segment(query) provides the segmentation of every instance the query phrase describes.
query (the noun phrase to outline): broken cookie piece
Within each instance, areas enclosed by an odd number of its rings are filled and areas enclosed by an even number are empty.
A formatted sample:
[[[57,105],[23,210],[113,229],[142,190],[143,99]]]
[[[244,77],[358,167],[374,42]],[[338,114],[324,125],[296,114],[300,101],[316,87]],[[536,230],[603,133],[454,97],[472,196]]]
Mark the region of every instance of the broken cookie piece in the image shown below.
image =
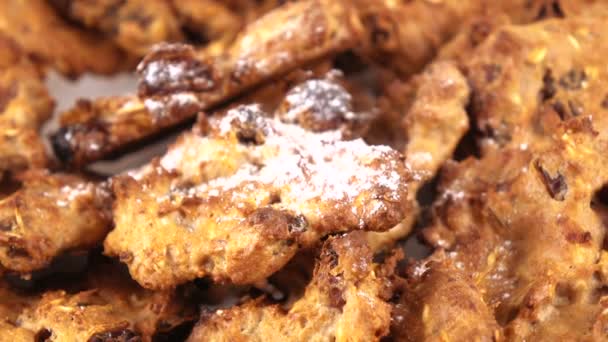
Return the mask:
[[[302,341],[306,340],[323,341],[378,341],[389,332],[391,308],[387,301],[390,296],[390,280],[382,266],[372,263],[372,251],[366,244],[365,235],[359,231],[353,233],[330,237],[324,244],[316,263],[313,277],[304,294],[290,308],[286,310],[277,305],[266,304],[262,298],[251,300],[239,306],[202,315],[201,319],[187,341],[193,342],[202,341],[228,341],[241,340],[264,341]]]
[[[110,204],[110,194],[100,186],[77,176],[65,174],[51,174],[43,171],[29,172],[22,176],[23,187],[0,201],[0,262],[1,268],[23,274],[27,274],[46,266],[57,256],[65,252],[90,248],[101,242],[111,227]]]
[[[16,308],[18,329],[31,331],[43,341],[88,341],[92,342],[105,341],[151,342],[156,333],[167,331],[193,319],[195,311],[193,304],[187,302],[182,292],[153,292],[143,289],[130,279],[125,270],[110,262],[104,260],[91,266],[84,281],[69,286],[77,286],[77,291],[72,293],[61,290],[51,290],[32,297],[29,303],[21,308]]]
[[[175,42],[183,39],[179,21],[169,2],[164,0],[137,0],[133,1],[107,0],[52,0],[51,3],[66,17],[79,23],[90,29],[101,32],[111,38],[121,48],[136,56],[143,56],[152,45],[166,41]]]
[[[206,136],[195,133],[185,133],[165,156],[142,171],[115,178],[113,183],[116,199],[114,214],[116,227],[105,241],[105,253],[119,257],[128,264],[133,277],[147,288],[169,288],[195,278],[211,276],[214,280],[245,284],[264,279],[287,263],[300,248],[312,245],[328,234],[353,230],[384,231],[402,220],[408,209],[406,183],[410,175],[399,153],[385,146],[368,146],[361,140],[343,141],[339,130],[320,133],[309,132],[296,125],[282,123],[278,119],[266,118],[257,105],[238,107],[228,111],[224,118],[211,118]]]
[[[144,59],[138,68],[141,78],[139,89],[140,98],[134,97],[93,101],[93,110],[86,115],[84,110],[77,108],[63,120],[62,128],[54,135],[55,144],[59,157],[75,165],[80,166],[107,156],[127,145],[193,118],[201,111],[210,109],[260,84],[327,56],[344,50],[354,44],[355,38],[352,30],[351,13],[332,1],[322,0],[308,0],[279,7],[248,26],[230,46],[219,56],[210,55],[183,44],[162,44],[153,49]],[[99,149],[93,144],[81,143],[78,138],[93,136],[96,140],[106,142]],[[127,123],[132,110],[136,110],[138,125]],[[121,103],[129,103],[128,109],[117,105],[109,105],[114,101]]]
[[[44,84],[40,71],[27,57],[26,53],[10,38],[0,32],[0,179],[8,173],[15,175],[29,168],[41,168],[46,166],[47,160],[42,140],[38,133],[41,126],[52,114],[54,102],[50,97]]]
[[[0,1],[0,31],[13,39],[29,55],[43,66],[50,66],[69,77],[76,77],[86,72],[108,74],[116,72],[123,66],[123,53],[109,41],[90,32],[85,31],[71,25],[63,20],[45,0],[30,0],[26,1]]]

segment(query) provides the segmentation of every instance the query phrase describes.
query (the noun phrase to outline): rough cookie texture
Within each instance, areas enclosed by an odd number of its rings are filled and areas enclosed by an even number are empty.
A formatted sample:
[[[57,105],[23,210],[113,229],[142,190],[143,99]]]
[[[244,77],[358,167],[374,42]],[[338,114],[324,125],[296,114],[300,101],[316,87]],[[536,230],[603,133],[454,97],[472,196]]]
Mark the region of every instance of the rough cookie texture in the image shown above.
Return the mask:
[[[143,289],[130,279],[124,270],[105,260],[90,267],[88,275],[81,283],[70,285],[79,287],[74,294],[61,290],[45,292],[41,295],[25,297],[14,293],[15,298],[30,301],[19,310],[13,310],[20,313],[16,321],[19,329],[33,331],[42,341],[83,341],[96,342],[107,341],[150,342],[156,333],[166,331],[193,319],[194,309],[192,303],[188,303],[183,293],[153,292]]]
[[[110,194],[100,186],[77,176],[65,174],[52,174],[42,171],[36,171],[23,175],[23,187],[0,201],[0,264],[2,268],[21,273],[28,273],[46,266],[57,256],[66,251],[90,248],[102,241],[111,227]]]
[[[25,52],[11,39],[0,32],[0,177],[9,172],[15,174],[29,168],[37,168],[44,167],[47,163],[44,147],[38,131],[43,122],[49,118],[52,112],[54,103],[44,86],[41,73],[37,68],[27,57]]]
[[[85,72],[92,72],[106,74],[118,71],[122,67],[123,59],[122,52],[109,41],[94,34],[74,27],[63,21],[45,0],[30,0],[26,1],[0,1],[0,31],[13,39],[31,56],[41,64],[51,66],[65,75],[71,77],[76,77]]]
[[[605,72],[601,55],[607,45],[599,40],[606,27],[604,19],[578,18],[546,21],[531,26],[508,26],[498,29],[481,44],[465,67],[473,88],[473,114],[481,134],[481,157],[447,164],[439,188],[441,196],[435,205],[433,225],[424,231],[424,236],[434,247],[446,250],[447,264],[456,269],[470,285],[466,290],[454,290],[453,296],[460,302],[475,302],[477,322],[497,322],[501,329],[495,332],[480,325],[474,331],[469,320],[455,320],[451,329],[437,329],[451,307],[430,306],[413,314],[403,324],[438,338],[457,339],[463,331],[470,331],[470,338],[489,340],[497,335],[510,340],[600,340],[605,338],[607,322],[605,315],[606,257],[604,248],[606,207],[604,186],[608,180],[605,176],[608,114],[602,103],[605,96]],[[423,277],[412,277],[420,288],[449,286],[450,278]],[[427,263],[420,272],[440,272],[443,263]],[[440,290],[425,294],[427,303],[441,300]],[[479,307],[480,297],[487,308]],[[493,319],[484,312],[492,312]]]
[[[225,117],[212,119],[206,136],[195,133],[185,133],[163,158],[142,171],[113,179],[113,186],[116,196],[114,212],[116,226],[105,242],[105,253],[118,256],[129,265],[132,276],[146,288],[168,288],[198,277],[210,276],[219,282],[250,283],[264,279],[282,267],[300,247],[311,246],[327,234],[352,230],[384,231],[399,222],[408,210],[406,182],[409,175],[400,153],[385,146],[368,146],[361,140],[343,141],[339,130],[320,133],[309,132],[296,125],[282,123],[277,119],[264,117],[257,105],[237,107],[229,111]]]
[[[131,0],[127,1],[115,0],[49,0],[54,6],[65,16],[80,23],[86,27],[101,32],[111,38],[119,46],[126,51],[137,56],[144,55],[152,45],[166,41],[178,41],[182,39],[182,34],[179,21],[172,9],[170,2],[163,0]]]
[[[452,62],[437,62],[429,66],[424,72],[407,82],[397,81],[387,86],[388,91],[380,100],[380,107],[384,112],[382,120],[390,127],[394,121],[401,121],[397,127],[384,128],[378,133],[370,133],[381,135],[371,139],[380,141],[389,140],[390,146],[398,146],[402,148],[407,164],[413,175],[408,184],[408,202],[415,208],[409,212],[405,220],[388,232],[369,232],[370,243],[375,249],[387,246],[391,247],[396,241],[405,237],[410,233],[419,212],[416,196],[419,189],[436,175],[440,168],[451,156],[469,127],[468,118],[465,109],[469,100],[469,88],[465,78]],[[391,131],[395,133],[386,134]]]
[[[366,245],[364,233],[359,232],[330,237],[324,244],[316,264],[313,277],[303,296],[299,299],[286,311],[277,305],[265,304],[263,299],[251,300],[241,305],[224,310],[219,310],[202,316],[188,341],[376,341],[389,333],[391,307],[386,301],[391,295],[387,285],[389,281],[387,275],[381,266],[372,263],[372,250]]]
[[[140,100],[135,97],[114,101],[118,104],[110,104],[111,100],[94,101],[94,112],[102,112],[106,115],[87,115],[79,108],[67,114],[61,129],[53,138],[59,157],[78,166],[99,159],[118,150],[126,144],[137,141],[194,117],[200,110],[206,110],[274,77],[278,77],[315,60],[344,49],[353,44],[355,37],[352,33],[351,13],[337,3],[325,0],[311,0],[287,4],[274,10],[245,28],[234,42],[219,56],[195,50],[192,46],[181,44],[162,44],[153,49],[144,59],[138,68],[141,78],[139,89]],[[91,136],[105,144],[101,145],[78,141]],[[133,107],[137,113],[137,121],[133,122],[125,116]],[[129,103],[128,109],[121,106],[125,102]]]

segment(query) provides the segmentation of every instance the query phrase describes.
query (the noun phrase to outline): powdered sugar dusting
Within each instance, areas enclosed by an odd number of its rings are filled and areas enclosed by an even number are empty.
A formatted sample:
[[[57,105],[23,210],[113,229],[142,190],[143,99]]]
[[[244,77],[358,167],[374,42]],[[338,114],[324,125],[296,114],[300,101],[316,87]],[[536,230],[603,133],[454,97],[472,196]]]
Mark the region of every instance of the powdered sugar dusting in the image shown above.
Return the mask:
[[[161,97],[160,99],[152,98],[146,98],[144,101],[144,105],[149,112],[156,118],[159,119],[172,114],[170,108],[198,107],[202,105],[201,104],[195,95],[191,93],[176,93]]]
[[[308,115],[313,117],[314,121],[323,123],[354,119],[357,116],[353,113],[352,102],[352,96],[339,84],[330,80],[322,79],[311,79],[295,87],[288,92],[285,99],[285,109],[280,118],[285,122],[290,123],[297,123],[305,120],[302,116]]]
[[[303,210],[302,203],[318,201],[356,207],[358,197],[363,194],[370,200],[380,197],[386,201],[400,201],[405,199],[406,189],[406,169],[400,154],[387,146],[369,146],[361,139],[343,141],[340,131],[329,131],[321,133],[314,133],[306,130],[297,125],[283,123],[279,119],[263,117],[258,106],[253,105],[238,107],[229,111],[225,117],[212,122],[212,132],[210,137],[199,137],[201,144],[214,144],[214,139],[235,139],[242,128],[259,130],[264,137],[263,144],[248,143],[247,150],[249,163],[242,164],[232,176],[216,178],[188,189],[186,196],[211,197],[231,193],[235,204],[251,190],[263,188],[277,194],[281,200],[280,206],[298,212]],[[179,165],[189,157],[170,153],[161,160],[161,165],[172,168],[184,168]],[[369,215],[373,215],[382,211],[383,201],[378,201],[371,204]],[[352,214],[360,215],[356,210]],[[365,222],[359,224],[364,227]]]

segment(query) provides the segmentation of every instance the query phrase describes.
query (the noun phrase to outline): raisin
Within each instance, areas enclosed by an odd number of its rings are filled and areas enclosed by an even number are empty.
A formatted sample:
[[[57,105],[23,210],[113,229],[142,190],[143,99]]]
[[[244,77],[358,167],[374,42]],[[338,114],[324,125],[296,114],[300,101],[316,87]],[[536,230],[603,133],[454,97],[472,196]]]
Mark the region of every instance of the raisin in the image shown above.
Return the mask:
[[[52,335],[52,333],[49,329],[43,328],[37,332],[34,338],[34,341],[37,342],[44,342],[49,340]]]
[[[101,333],[98,333],[89,338],[88,342],[141,342],[142,340],[140,335],[136,333],[129,329],[123,329],[121,330],[113,331]]]
[[[73,135],[72,129],[66,127],[62,127],[55,133],[50,137],[50,141],[54,152],[57,158],[61,161],[65,163],[69,163],[73,160],[74,156],[74,151],[71,143],[71,139]]]
[[[559,116],[562,121],[566,119],[567,117],[566,107],[564,105],[561,101],[557,100],[554,102],[553,102],[552,106],[554,110]]]
[[[572,100],[568,100],[568,106],[570,110],[571,115],[574,116],[578,116],[583,114],[583,108],[582,104],[578,101],[574,99],[570,99]]]
[[[346,302],[343,296],[343,292],[340,288],[332,286],[328,291],[329,299],[330,306],[341,310],[344,306]]]
[[[11,218],[12,219],[0,221],[0,231],[11,231],[15,225],[15,223],[13,219]]]
[[[489,64],[484,66],[486,80],[487,82],[491,82],[498,78],[502,70],[501,66],[497,64]]]
[[[550,69],[548,69],[543,76],[543,87],[542,87],[540,92],[541,98],[543,101],[550,99],[555,95],[557,90],[555,84],[555,79]]]
[[[264,128],[260,126],[259,118],[265,115],[258,106],[240,106],[231,110],[237,111],[238,115],[231,123],[233,128],[236,130],[236,136],[240,143],[246,144],[262,145],[265,141],[265,135]]]
[[[608,109],[608,93],[603,99],[601,103],[601,107],[605,109]]]
[[[17,94],[17,85],[14,81],[8,88],[0,87],[0,115],[12,100]]]
[[[564,88],[568,90],[578,90],[582,88],[587,79],[586,73],[582,70],[576,70],[572,69],[562,76],[559,81],[560,85]]]
[[[553,199],[560,201],[564,200],[568,190],[568,186],[565,180],[565,178],[561,173],[557,172],[556,176],[554,177],[546,170],[544,168],[539,160],[535,161],[535,166],[542,176],[542,178],[547,190]]]
[[[303,215],[298,215],[294,217],[288,225],[288,228],[290,232],[292,232],[301,233],[306,231],[308,226],[308,223],[306,219]]]
[[[592,238],[591,233],[587,231],[583,231],[585,232],[570,232],[566,234],[566,240],[572,243],[581,244],[586,244],[590,242],[591,242]]]

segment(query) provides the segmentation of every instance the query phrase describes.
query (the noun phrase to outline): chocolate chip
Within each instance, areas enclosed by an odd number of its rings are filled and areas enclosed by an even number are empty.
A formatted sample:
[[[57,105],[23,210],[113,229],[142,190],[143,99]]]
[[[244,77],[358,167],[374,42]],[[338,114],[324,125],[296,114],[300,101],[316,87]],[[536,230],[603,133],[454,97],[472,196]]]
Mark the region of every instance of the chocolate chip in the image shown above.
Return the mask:
[[[543,86],[541,89],[540,93],[542,101],[546,101],[554,96],[557,90],[556,86],[555,85],[555,79],[550,69],[547,69],[544,74],[543,77]]]
[[[554,178],[547,170],[546,171],[539,160],[536,159],[535,166],[542,176],[542,178],[547,190],[553,199],[560,201],[564,200],[568,190],[568,187],[564,176],[558,172]]]
[[[560,85],[564,88],[568,90],[578,90],[582,88],[583,84],[587,79],[586,73],[582,70],[576,70],[572,69],[562,76],[559,81]]]

